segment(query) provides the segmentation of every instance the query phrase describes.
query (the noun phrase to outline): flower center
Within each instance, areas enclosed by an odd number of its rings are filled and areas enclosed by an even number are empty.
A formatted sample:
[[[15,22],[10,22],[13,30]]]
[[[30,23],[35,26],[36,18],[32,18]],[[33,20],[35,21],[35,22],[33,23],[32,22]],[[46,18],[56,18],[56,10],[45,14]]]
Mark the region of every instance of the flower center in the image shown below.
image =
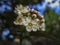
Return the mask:
[[[22,18],[19,18],[18,21],[20,24],[22,22]]]
[[[27,24],[30,26],[31,28],[33,25],[31,22]]]

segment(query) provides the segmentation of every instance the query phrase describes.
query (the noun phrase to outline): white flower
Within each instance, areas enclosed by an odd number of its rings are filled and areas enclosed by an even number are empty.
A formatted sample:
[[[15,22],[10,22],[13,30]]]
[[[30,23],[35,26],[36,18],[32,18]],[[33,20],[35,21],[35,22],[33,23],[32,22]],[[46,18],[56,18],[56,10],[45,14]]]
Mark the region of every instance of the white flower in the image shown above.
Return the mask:
[[[33,31],[37,31],[38,30],[37,23],[38,22],[36,22],[29,17],[26,17],[24,26],[26,26],[26,30],[29,32]]]
[[[15,13],[21,16],[22,15],[21,11],[23,8],[23,6],[21,5],[17,5],[17,6],[14,11]]]
[[[37,15],[36,14],[32,14],[32,18],[37,18]]]
[[[41,20],[42,22],[40,26],[40,29],[43,31],[45,31],[45,19],[44,18]]]
[[[37,21],[37,25],[36,25],[38,28],[38,30],[42,29],[40,30],[45,31],[45,19],[43,17],[40,21],[37,17],[35,20],[36,23]],[[41,21],[42,21],[42,22],[41,23]]]
[[[21,13],[26,13],[30,11],[28,6],[24,7],[22,10],[21,8]]]
[[[44,18],[42,19],[43,23],[45,23],[45,19]]]
[[[38,23],[40,20],[37,18],[34,20]]]
[[[30,12],[25,8],[22,10],[20,11],[23,13],[25,13]]]
[[[23,5],[19,4],[21,5],[17,5],[15,9],[15,10],[19,10],[23,9]]]
[[[21,16],[22,15],[28,13],[30,10],[31,9],[27,6],[17,5],[17,7],[16,7],[14,12]]]
[[[37,25],[35,25],[31,22],[27,24],[26,29],[28,32],[33,31],[37,31],[37,27],[34,27]]]
[[[17,17],[17,20],[13,22],[15,23],[13,24],[19,25],[23,25],[25,21],[26,20],[22,17]]]
[[[24,26],[26,26],[28,22],[30,22],[32,20],[31,17],[24,17],[25,21]]]
[[[42,23],[41,27],[41,31],[45,31],[45,23]]]

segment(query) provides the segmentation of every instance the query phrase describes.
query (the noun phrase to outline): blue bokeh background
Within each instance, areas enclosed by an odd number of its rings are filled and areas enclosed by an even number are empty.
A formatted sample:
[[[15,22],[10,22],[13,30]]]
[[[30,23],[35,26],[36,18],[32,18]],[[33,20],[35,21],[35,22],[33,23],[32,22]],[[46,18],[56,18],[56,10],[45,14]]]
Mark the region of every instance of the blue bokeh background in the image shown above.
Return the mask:
[[[38,7],[36,8],[41,12],[42,15],[43,13],[44,12],[46,8],[45,7],[47,6],[51,8],[53,10],[58,14],[60,14],[60,4],[60,0],[56,0],[48,1],[47,2],[45,1],[47,0],[43,1],[43,5],[42,6],[38,4],[33,6],[36,6],[36,7],[33,7],[32,8],[35,8]],[[0,0],[0,13],[3,14],[6,10],[11,11],[14,9],[10,6],[13,5],[12,2],[12,0],[8,0],[4,1],[5,0]],[[55,2],[59,3],[59,5],[55,6],[55,5],[52,4],[57,3]],[[13,0],[14,2],[16,1],[14,0]],[[53,5],[53,7],[51,6]],[[30,9],[31,7],[30,5]],[[41,10],[39,10],[39,9],[40,9]],[[43,10],[42,11],[42,9],[43,9]]]

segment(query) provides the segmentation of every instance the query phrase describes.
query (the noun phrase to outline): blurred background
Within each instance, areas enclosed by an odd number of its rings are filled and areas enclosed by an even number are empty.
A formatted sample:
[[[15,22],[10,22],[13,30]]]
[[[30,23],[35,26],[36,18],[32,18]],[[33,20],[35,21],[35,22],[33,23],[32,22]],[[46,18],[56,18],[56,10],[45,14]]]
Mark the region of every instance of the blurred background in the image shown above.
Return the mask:
[[[3,45],[60,45],[60,0],[0,0],[0,44]],[[16,15],[14,11],[16,6],[20,4],[27,5],[30,7],[28,8],[34,9],[40,12],[40,15],[44,16],[45,20],[46,27],[46,31],[45,32],[41,32],[37,31],[38,32],[33,32],[29,33],[25,31],[21,31],[25,29],[24,28],[23,25],[21,29],[21,26],[17,25],[19,26],[14,25],[13,21],[16,19],[17,13]]]

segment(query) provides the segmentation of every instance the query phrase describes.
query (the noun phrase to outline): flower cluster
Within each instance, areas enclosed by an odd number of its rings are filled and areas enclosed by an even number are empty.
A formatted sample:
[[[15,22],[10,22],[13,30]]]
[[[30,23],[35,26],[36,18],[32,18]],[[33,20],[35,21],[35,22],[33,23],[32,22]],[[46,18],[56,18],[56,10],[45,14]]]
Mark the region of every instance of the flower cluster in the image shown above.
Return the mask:
[[[39,12],[33,9],[31,9],[27,6],[19,5],[15,8],[15,13],[17,13],[17,15],[18,15],[16,20],[14,22],[15,25],[22,25],[26,27],[26,29],[28,32],[40,30],[41,29],[43,31],[45,31],[45,22],[44,17],[39,15]]]

